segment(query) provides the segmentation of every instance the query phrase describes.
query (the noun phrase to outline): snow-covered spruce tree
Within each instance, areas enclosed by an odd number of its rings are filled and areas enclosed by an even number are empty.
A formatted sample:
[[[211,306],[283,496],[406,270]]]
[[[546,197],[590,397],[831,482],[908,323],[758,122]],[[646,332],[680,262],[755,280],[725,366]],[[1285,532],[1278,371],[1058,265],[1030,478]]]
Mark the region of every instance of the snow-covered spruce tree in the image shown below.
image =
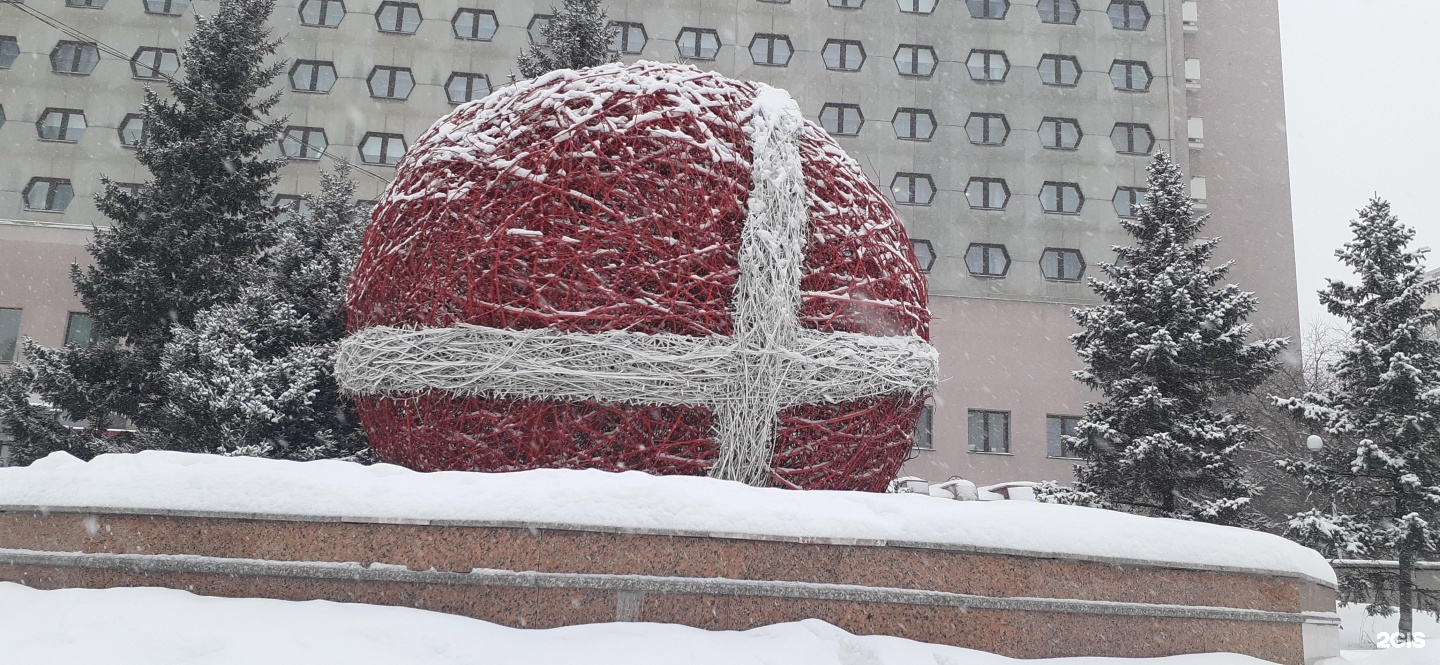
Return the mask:
[[[345,332],[343,301],[368,216],[357,201],[348,163],[341,163],[334,174],[322,174],[321,194],[306,197],[307,214],[292,213],[281,225],[281,239],[273,254],[274,272],[265,280],[244,290],[238,302],[219,304],[199,313],[193,326],[177,326],[161,360],[171,393],[169,422],[192,434],[214,452],[298,459],[352,457],[366,449],[351,399],[340,393],[333,375],[334,349]]]
[[[519,56],[517,63],[523,78],[533,78],[557,69],[579,69],[617,61],[619,55],[609,50],[618,29],[608,24],[601,0],[564,0],[561,10],[551,9],[553,16],[542,32],[549,43],[545,46],[534,46]]]
[[[1380,575],[1342,579],[1343,590],[1352,593],[1368,588],[1372,613],[1389,614],[1391,605],[1400,607],[1400,633],[1412,631],[1416,592],[1412,580],[1416,560],[1440,560],[1440,344],[1429,334],[1440,321],[1440,311],[1424,308],[1425,299],[1440,291],[1440,282],[1425,279],[1423,265],[1426,249],[1408,250],[1415,233],[1394,216],[1387,201],[1373,199],[1350,224],[1355,236],[1336,255],[1357,273],[1357,284],[1331,281],[1319,296],[1328,311],[1350,323],[1351,342],[1334,365],[1334,386],[1327,390],[1276,401],[1306,422],[1328,433],[1329,443],[1313,458],[1284,465],[1300,477],[1319,505],[1291,518],[1291,536],[1336,557],[1398,560],[1398,568]]]
[[[233,302],[264,267],[266,251],[275,244],[275,208],[268,203],[281,161],[261,158],[262,148],[275,141],[284,120],[263,121],[278,99],[278,94],[262,94],[284,63],[268,62],[277,49],[265,26],[274,0],[221,0],[214,16],[196,18],[196,28],[183,49],[180,79],[169,84],[171,100],[147,89],[142,109],[145,133],[135,155],[152,176],[139,193],[133,195],[107,179],[96,205],[112,225],[98,230],[89,247],[94,265],[71,270],[75,289],[101,337],[119,341],[85,348],[43,349],[31,345],[26,348],[36,370],[33,388],[70,416],[100,424],[116,414],[130,421],[158,446],[188,436],[167,426],[169,389],[160,361],[173,325],[192,326],[198,313],[219,303]]]
[[[1234,285],[1219,286],[1231,266],[1208,266],[1219,239],[1197,239],[1207,218],[1196,216],[1179,168],[1162,152],[1150,164],[1148,197],[1134,218],[1120,222],[1135,244],[1115,248],[1120,260],[1099,265],[1109,280],[1088,282],[1105,304],[1073,310],[1072,316],[1084,329],[1070,338],[1085,366],[1074,377],[1106,398],[1088,405],[1071,442],[1085,458],[1076,468],[1077,482],[1068,498],[1136,513],[1227,524],[1238,523],[1254,491],[1236,460],[1237,452],[1256,434],[1237,413],[1219,408],[1215,401],[1225,395],[1251,390],[1274,371],[1287,339],[1250,340],[1251,326],[1244,321],[1256,308],[1256,297]]]

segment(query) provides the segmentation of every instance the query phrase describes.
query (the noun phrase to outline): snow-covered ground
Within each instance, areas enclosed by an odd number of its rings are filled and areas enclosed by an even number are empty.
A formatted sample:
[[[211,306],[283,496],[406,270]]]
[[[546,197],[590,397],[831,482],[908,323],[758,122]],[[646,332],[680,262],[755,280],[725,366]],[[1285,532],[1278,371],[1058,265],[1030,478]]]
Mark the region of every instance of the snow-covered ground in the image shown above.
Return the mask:
[[[146,588],[40,591],[0,582],[0,662],[54,665],[242,665],[303,663],[307,665],[585,664],[591,665],[1012,665],[1020,661],[975,651],[881,636],[855,636],[818,619],[777,625],[740,632],[716,632],[669,624],[637,623],[596,624],[545,630],[516,629],[462,617],[412,609],[315,601],[302,602],[204,597],[177,590]],[[1234,654],[1204,654],[1154,659],[1075,658],[1025,661],[1039,665],[1263,665],[1265,661]],[[1407,662],[1373,660],[1365,665],[1413,665]]]
[[[1398,613],[1385,617],[1368,615],[1364,605],[1341,605],[1338,612],[1341,620],[1340,641],[1341,648],[1347,650],[1374,650],[1377,642],[1376,637],[1379,633],[1394,633],[1398,626]],[[1428,644],[1433,642],[1432,653],[1434,659],[1431,665],[1440,665],[1440,623],[1433,615],[1422,612],[1415,612],[1413,631],[1425,635]]]
[[[393,465],[366,466],[338,461],[294,462],[162,452],[146,452],[130,455],[103,455],[87,463],[58,452],[27,467],[0,468],[0,506],[190,511],[369,519],[452,520],[778,537],[930,543],[942,546],[1140,561],[1161,564],[1251,569],[1303,575],[1334,583],[1334,573],[1322,555],[1284,539],[1255,531],[1173,520],[1145,518],[1111,511],[1019,501],[963,502],[921,495],[765,489],[700,477],[660,477],[637,472],[546,470],[493,474],[459,472],[419,473]]]

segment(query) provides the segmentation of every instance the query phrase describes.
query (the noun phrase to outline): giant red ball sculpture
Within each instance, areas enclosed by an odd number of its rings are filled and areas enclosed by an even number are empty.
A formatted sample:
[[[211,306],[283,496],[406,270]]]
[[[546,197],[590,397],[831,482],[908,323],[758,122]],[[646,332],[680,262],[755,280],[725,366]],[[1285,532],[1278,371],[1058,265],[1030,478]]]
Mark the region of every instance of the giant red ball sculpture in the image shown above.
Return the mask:
[[[365,430],[378,459],[420,470],[510,471],[545,467],[632,470],[681,475],[710,474],[760,485],[881,491],[907,458],[918,416],[935,382],[937,358],[929,346],[925,283],[905,231],[887,198],[823,130],[806,121],[784,92],[680,65],[642,63],[560,71],[506,87],[441,119],[411,148],[375,212],[349,289],[347,337],[336,361],[341,386],[355,395]]]

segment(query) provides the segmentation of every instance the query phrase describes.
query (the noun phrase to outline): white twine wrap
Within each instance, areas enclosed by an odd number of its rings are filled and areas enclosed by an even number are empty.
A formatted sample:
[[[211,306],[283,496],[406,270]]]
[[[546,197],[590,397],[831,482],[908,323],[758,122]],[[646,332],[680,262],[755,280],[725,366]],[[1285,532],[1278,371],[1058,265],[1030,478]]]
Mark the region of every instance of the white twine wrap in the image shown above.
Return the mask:
[[[755,104],[742,116],[752,149],[752,187],[738,255],[740,272],[734,292],[733,337],[635,333],[631,332],[563,333],[550,330],[508,330],[471,325],[421,330],[372,326],[342,340],[336,357],[336,375],[343,390],[358,395],[410,394],[438,390],[465,396],[556,400],[655,406],[686,405],[711,407],[719,456],[709,475],[761,486],[770,483],[775,428],[782,409],[803,404],[831,404],[896,394],[920,395],[938,386],[938,353],[918,336],[876,337],[850,333],[822,333],[801,328],[798,318],[809,211],[800,153],[803,117],[787,93],[759,83]]]

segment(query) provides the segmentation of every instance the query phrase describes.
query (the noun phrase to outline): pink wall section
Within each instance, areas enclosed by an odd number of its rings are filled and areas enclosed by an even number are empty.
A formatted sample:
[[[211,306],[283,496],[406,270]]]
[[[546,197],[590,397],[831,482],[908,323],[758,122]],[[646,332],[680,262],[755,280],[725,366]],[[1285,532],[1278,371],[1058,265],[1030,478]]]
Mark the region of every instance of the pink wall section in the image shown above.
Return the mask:
[[[1080,364],[1067,336],[1079,330],[1069,317],[1071,305],[931,296],[932,342],[941,352],[942,384],[935,398],[934,451],[916,451],[903,472],[937,482],[957,475],[982,485],[1014,480],[1071,480],[1074,460],[1046,458],[1046,415],[1082,415],[1085,400],[1099,398],[1069,376]],[[1011,411],[1011,454],[968,453],[967,413],[969,409]]]
[[[72,289],[69,272],[72,263],[90,261],[84,246],[91,236],[89,229],[24,226],[0,223],[0,308],[23,308],[20,333],[46,346],[62,345],[69,313],[85,311]],[[8,359],[0,359],[0,368],[5,367],[4,363]]]

